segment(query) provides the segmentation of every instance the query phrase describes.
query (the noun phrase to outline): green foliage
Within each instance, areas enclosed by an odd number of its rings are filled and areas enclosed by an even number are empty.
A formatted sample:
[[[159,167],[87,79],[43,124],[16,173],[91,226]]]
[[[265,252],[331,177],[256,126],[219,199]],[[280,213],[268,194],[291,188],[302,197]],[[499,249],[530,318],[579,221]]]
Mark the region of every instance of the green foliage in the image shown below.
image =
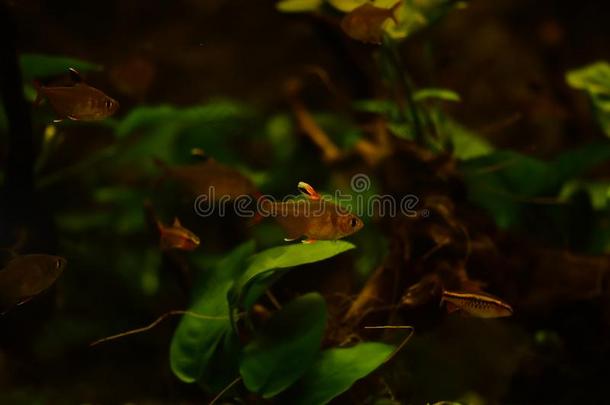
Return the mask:
[[[371,373],[388,359],[395,347],[387,344],[372,342],[358,344],[349,348],[336,348],[328,349],[320,353],[312,366],[302,378],[282,396],[293,405],[323,405],[350,388],[355,382]]]
[[[226,296],[235,279],[243,270],[246,259],[254,252],[254,242],[247,242],[234,249],[210,271],[202,277],[194,293],[194,302],[188,310],[208,316],[227,317],[221,320],[206,320],[188,316],[184,316],[177,328],[170,347],[170,365],[175,375],[183,381],[190,383],[199,381],[212,391],[217,391],[221,389],[238,374],[238,360],[239,346],[231,328],[229,317],[229,308]]]
[[[600,125],[607,136],[610,136],[610,64],[604,61],[600,61],[579,69],[570,71],[566,75],[566,79],[569,85],[574,88],[586,91],[588,94],[592,103],[595,114]]]
[[[505,228],[515,227],[523,222],[522,210],[525,205],[537,203],[539,197],[546,198],[554,198],[558,196],[564,183],[583,174],[588,170],[603,162],[610,160],[610,142],[598,142],[564,153],[549,163],[511,151],[496,151],[487,155],[464,162],[461,167],[468,187],[470,199],[488,210],[500,227]]]
[[[230,146],[230,141],[240,135],[252,122],[254,115],[252,110],[240,104],[221,100],[187,108],[179,108],[168,105],[139,107],[133,110],[117,125],[116,132],[117,138],[128,145],[119,154],[119,163],[136,162],[146,169],[152,168],[152,156],[170,163],[184,162],[190,155],[191,148],[203,148],[207,154],[226,162],[234,162],[239,160],[235,152]]]
[[[232,294],[234,306],[242,306],[246,309],[250,308],[273,281],[289,268],[319,261],[324,260],[356,247],[348,242],[338,240],[336,241],[318,241],[312,244],[293,244],[272,248],[261,252],[253,256],[247,269],[236,283]]]
[[[323,4],[323,0],[281,0],[275,5],[278,11],[289,13],[302,12],[307,12],[316,10]]]
[[[244,347],[240,370],[245,386],[251,391],[258,393],[266,398],[274,396],[287,388],[306,372],[319,350],[326,323],[326,307],[323,297],[316,293],[310,293],[295,299],[274,315],[256,334],[251,342]]]
[[[67,74],[69,68],[73,68],[82,73],[89,71],[98,71],[102,69],[102,66],[92,63],[73,58],[40,54],[33,54],[25,53],[20,55],[20,63],[24,81],[29,82],[35,79],[65,74]]]
[[[447,89],[439,88],[425,88],[419,90],[414,93],[413,98],[416,101],[420,101],[430,99],[436,99],[446,101],[450,101],[457,102],[461,101],[460,95],[453,91]]]

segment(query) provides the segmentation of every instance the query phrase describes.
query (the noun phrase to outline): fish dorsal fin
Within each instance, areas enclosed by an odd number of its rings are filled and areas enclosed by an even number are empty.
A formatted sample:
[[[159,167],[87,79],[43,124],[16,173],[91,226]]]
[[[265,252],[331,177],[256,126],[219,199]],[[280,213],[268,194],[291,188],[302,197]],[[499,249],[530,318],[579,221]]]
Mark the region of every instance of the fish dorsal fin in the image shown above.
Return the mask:
[[[77,70],[73,68],[69,68],[69,72],[71,80],[76,83],[82,83],[82,78],[80,74]]]
[[[300,192],[309,198],[313,200],[319,200],[321,197],[313,187],[307,183],[301,181],[301,182],[298,183],[298,188]]]
[[[179,217],[175,217],[172,225],[175,227],[182,227],[182,226],[178,218]]]

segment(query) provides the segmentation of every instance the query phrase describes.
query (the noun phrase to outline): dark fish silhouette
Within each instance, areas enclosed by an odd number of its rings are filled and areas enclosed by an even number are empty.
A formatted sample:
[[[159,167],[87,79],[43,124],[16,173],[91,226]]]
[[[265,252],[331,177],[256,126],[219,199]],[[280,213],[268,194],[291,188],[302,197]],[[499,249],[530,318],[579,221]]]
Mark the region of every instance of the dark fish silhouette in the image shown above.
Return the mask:
[[[0,272],[0,308],[4,313],[16,305],[21,305],[50,287],[62,273],[67,263],[64,258],[57,256],[42,254],[29,254],[17,256],[10,260]]]
[[[46,98],[57,115],[56,121],[60,121],[64,119],[88,121],[92,121],[101,120],[114,114],[119,107],[119,103],[99,90],[84,83],[79,73],[75,69],[70,69],[70,76],[74,83],[72,86],[45,86],[35,83],[38,93],[34,105],[39,105],[43,98]]]

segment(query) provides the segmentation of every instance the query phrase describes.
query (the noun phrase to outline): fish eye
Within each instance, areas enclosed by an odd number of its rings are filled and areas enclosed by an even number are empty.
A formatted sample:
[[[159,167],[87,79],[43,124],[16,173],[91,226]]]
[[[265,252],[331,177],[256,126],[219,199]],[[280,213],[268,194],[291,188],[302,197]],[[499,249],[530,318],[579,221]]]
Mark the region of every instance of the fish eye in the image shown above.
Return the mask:
[[[106,108],[110,109],[112,105],[112,101],[108,100],[106,100],[105,103]]]
[[[61,259],[56,259],[55,266],[58,271],[62,266],[62,264],[63,264]]]
[[[354,217],[352,217],[350,221],[350,226],[353,228],[357,226],[358,222],[356,218]]]

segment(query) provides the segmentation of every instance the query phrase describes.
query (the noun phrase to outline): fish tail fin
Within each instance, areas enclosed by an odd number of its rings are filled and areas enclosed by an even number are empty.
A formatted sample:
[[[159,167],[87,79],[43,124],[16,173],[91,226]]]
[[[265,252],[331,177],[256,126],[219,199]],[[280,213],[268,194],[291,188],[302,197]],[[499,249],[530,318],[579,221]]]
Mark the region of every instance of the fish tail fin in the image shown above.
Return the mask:
[[[37,80],[33,80],[33,84],[36,91],[36,97],[33,103],[33,107],[38,107],[42,102],[44,98],[43,94],[42,93],[42,87],[41,83]]]
[[[390,17],[394,22],[394,23],[398,25],[400,23],[399,22],[396,15],[397,12],[402,5],[403,4],[403,0],[398,0],[390,9],[391,14]]]

